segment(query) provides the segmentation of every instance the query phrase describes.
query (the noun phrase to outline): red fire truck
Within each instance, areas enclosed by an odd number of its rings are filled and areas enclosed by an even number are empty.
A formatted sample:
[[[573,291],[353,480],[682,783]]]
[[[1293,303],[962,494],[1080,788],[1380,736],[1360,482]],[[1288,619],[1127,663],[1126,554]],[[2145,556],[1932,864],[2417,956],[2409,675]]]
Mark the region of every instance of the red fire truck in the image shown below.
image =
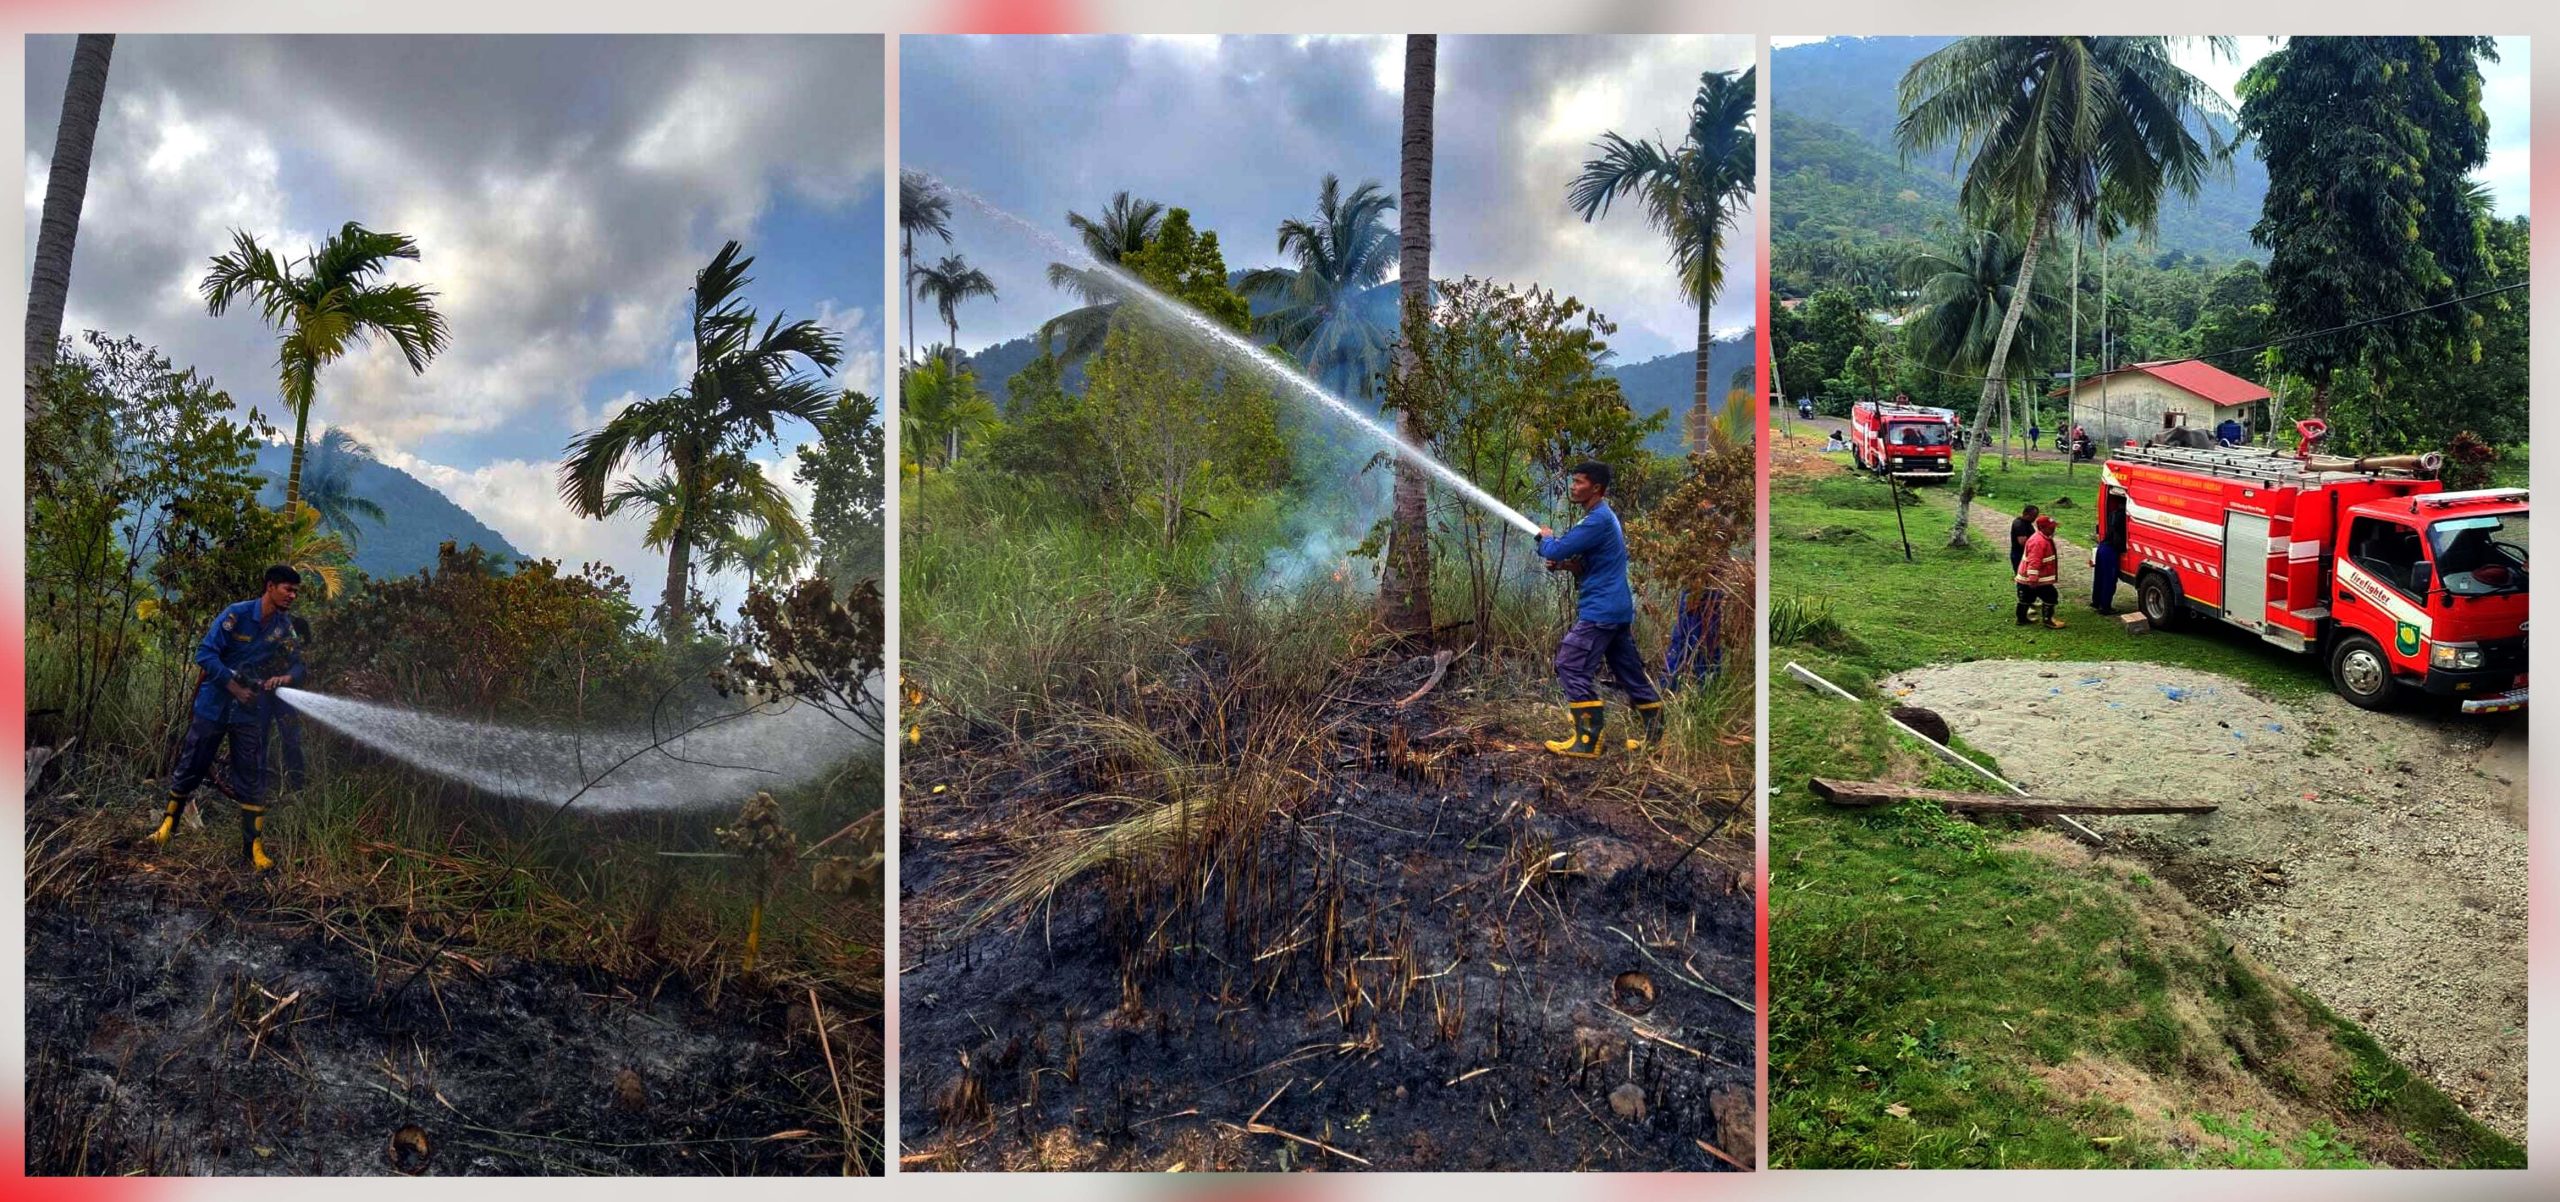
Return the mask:
[[[1862,468],[1908,481],[1943,480],[1952,475],[1952,434],[1956,425],[1952,410],[1888,402],[1860,401],[1851,410],[1848,436],[1856,462]]]
[[[2191,617],[2217,618],[2294,651],[2324,656],[2335,689],[2360,708],[2384,709],[2409,690],[2459,699],[2466,714],[2521,710],[2528,704],[2528,493],[2520,488],[2449,492],[2434,478],[2437,455],[2348,459],[2308,454],[2321,431],[2306,421],[2304,451],[2130,447],[2115,450],[2101,467],[2099,537],[2118,549],[2120,570],[2153,628],[2168,629]]]

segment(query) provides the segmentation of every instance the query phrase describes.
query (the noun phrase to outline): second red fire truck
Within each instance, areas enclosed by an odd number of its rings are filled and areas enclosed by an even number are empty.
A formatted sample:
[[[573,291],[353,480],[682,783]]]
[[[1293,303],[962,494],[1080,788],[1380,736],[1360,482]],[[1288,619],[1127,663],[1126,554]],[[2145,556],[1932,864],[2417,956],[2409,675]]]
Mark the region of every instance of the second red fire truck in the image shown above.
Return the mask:
[[[2194,618],[2218,619],[2294,651],[2323,656],[2335,689],[2356,706],[2382,709],[2412,691],[2458,699],[2467,714],[2521,710],[2528,704],[2528,493],[2520,488],[2448,492],[2435,477],[2436,455],[2350,459],[2310,454],[2322,430],[2305,422],[2305,450],[2121,448],[2101,468],[2099,538],[2114,544],[2148,622],[2162,630]]]
[[[1889,402],[1859,401],[1851,410],[1848,437],[1854,458],[1861,468],[1908,481],[1944,480],[1951,476],[1955,414],[1948,409]]]

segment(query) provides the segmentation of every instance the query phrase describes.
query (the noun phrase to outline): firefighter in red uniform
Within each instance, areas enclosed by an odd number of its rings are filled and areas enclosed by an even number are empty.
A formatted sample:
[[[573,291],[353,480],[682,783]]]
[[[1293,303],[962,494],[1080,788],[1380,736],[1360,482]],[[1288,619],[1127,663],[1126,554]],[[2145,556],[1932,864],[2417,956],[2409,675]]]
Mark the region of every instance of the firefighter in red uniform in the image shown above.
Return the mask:
[[[2054,535],[2057,523],[2049,514],[2036,519],[2035,532],[2026,541],[2015,578],[2017,589],[2016,623],[2021,626],[2030,625],[2032,611],[2041,604],[2043,614],[2042,624],[2055,630],[2065,625],[2058,617],[2058,557]]]

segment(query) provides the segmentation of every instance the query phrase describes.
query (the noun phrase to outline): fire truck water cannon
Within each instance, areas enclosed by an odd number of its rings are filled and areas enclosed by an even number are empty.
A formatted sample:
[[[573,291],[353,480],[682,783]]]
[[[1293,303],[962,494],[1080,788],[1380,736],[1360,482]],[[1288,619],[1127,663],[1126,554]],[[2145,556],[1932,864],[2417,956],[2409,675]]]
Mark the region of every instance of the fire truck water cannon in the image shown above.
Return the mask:
[[[2520,488],[2451,492],[2436,477],[2442,458],[2435,453],[2349,458],[2314,453],[2329,431],[2317,420],[2298,423],[2302,444],[2294,453],[2249,448],[2124,447],[2100,467],[2100,538],[2114,545],[2148,622],[2160,630],[2203,619],[2240,627],[2281,648],[2323,658],[2335,689],[2353,704],[2378,710],[2418,693],[2457,699],[2464,713],[2514,712],[2528,706],[2529,494]]]

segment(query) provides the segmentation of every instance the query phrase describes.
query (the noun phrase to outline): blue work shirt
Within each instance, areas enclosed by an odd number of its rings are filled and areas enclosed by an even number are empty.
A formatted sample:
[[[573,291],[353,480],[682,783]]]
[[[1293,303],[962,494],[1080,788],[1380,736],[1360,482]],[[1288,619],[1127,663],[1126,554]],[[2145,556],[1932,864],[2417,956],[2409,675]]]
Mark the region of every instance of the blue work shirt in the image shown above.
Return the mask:
[[[198,686],[191,710],[195,718],[212,721],[243,719],[271,719],[285,707],[269,693],[260,692],[252,702],[241,704],[225,685],[236,678],[246,686],[276,675],[289,676],[294,687],[304,683],[304,667],[294,642],[290,616],[282,610],[261,618],[262,599],[254,598],[226,607],[214,620],[196,651],[195,662],[208,678]]]
[[[1623,528],[1606,500],[1594,504],[1582,520],[1556,537],[1540,539],[1538,549],[1543,559],[1558,561],[1580,557],[1586,566],[1577,581],[1577,616],[1584,621],[1615,625],[1631,625],[1635,615]]]

